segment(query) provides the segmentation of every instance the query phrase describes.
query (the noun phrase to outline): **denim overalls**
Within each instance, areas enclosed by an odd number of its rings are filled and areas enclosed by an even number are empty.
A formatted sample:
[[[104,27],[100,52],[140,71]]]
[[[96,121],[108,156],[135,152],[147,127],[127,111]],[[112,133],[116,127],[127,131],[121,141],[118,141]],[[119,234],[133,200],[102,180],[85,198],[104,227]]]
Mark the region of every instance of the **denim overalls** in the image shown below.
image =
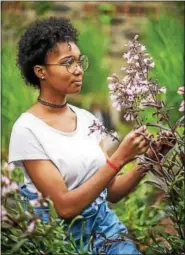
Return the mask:
[[[114,255],[123,254],[128,255],[133,254],[137,255],[141,254],[136,248],[134,244],[131,240],[126,237],[124,237],[124,233],[127,233],[127,228],[120,222],[118,218],[115,214],[108,206],[106,198],[107,196],[107,189],[104,189],[97,199],[89,206],[81,212],[83,219],[77,219],[72,226],[70,230],[72,234],[78,249],[79,247],[81,233],[83,233],[84,250],[88,250],[88,242],[91,236],[93,236],[92,249],[92,254],[97,254],[101,253]],[[39,196],[37,195],[39,194],[31,192],[24,184],[20,189],[20,193],[22,198],[24,202],[24,206],[25,212],[27,209],[27,201],[35,199]],[[44,223],[49,223],[49,209],[46,207],[35,207],[33,208],[35,215],[39,216]],[[60,216],[59,219],[63,219]]]

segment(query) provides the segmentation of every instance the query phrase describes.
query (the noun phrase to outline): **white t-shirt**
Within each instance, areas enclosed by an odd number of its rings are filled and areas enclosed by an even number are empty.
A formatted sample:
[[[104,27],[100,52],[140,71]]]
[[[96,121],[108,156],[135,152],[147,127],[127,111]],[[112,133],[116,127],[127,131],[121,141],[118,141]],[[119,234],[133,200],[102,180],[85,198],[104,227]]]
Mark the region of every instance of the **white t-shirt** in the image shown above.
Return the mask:
[[[24,182],[32,192],[36,192],[38,191],[26,172],[22,163],[22,160],[40,159],[45,160],[51,160],[63,176],[65,183],[69,190],[72,190],[90,178],[99,168],[105,164],[106,158],[99,144],[102,138],[100,132],[98,131],[89,135],[90,131],[89,126],[91,126],[96,118],[92,114],[85,110],[69,105],[72,110],[77,114],[77,129],[73,132],[62,132],[50,126],[43,121],[32,114],[27,112],[23,113],[16,121],[12,129],[9,148],[9,163],[13,162],[14,164],[22,169],[24,174]]]

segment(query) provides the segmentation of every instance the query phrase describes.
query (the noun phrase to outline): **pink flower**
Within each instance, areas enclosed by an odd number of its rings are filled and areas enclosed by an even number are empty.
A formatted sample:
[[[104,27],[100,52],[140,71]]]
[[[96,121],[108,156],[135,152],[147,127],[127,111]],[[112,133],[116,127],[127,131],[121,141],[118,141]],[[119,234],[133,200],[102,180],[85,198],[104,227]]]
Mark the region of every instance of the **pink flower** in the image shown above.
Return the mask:
[[[5,197],[9,191],[7,187],[5,185],[3,188],[2,186],[1,193],[2,197]]]
[[[136,118],[132,115],[134,114],[128,113],[127,113],[124,115],[124,119],[127,121],[132,121]]]
[[[37,207],[41,206],[41,204],[39,200],[40,199],[32,199],[34,200],[29,200],[29,202],[32,206],[33,207]]]
[[[121,111],[121,106],[119,102],[114,102],[113,101],[112,106],[116,108],[117,111]]]
[[[110,97],[111,101],[117,100],[118,96],[114,94],[111,94]]]
[[[3,197],[7,195],[8,193],[13,192],[14,192],[19,189],[17,184],[14,182],[9,182],[10,180],[6,179],[7,184],[8,182],[10,183],[7,185],[2,187],[2,195]]]
[[[155,66],[155,63],[153,62],[148,65],[148,66],[152,68]]]
[[[19,188],[17,184],[18,183],[12,182],[9,186],[9,188],[10,192],[14,191],[19,190]]]
[[[32,222],[27,226],[27,232],[29,233],[33,232],[33,229],[34,231],[36,221],[34,220],[30,221]]]
[[[135,35],[134,40],[137,40],[139,37],[139,35]]]
[[[11,184],[10,183],[10,179],[6,176],[2,176],[2,183],[6,184],[7,185]]]
[[[124,116],[125,119],[129,121],[135,119],[135,115],[142,111],[144,107],[156,107],[156,104],[151,104],[151,94],[155,99],[159,93],[166,93],[166,88],[164,87],[160,88],[157,83],[148,78],[148,73],[150,68],[154,68],[155,64],[152,57],[148,54],[144,45],[142,45],[137,41],[138,35],[136,35],[133,40],[128,42],[128,52],[123,54],[123,58],[127,61],[127,67],[122,67],[120,71],[124,71],[125,75],[122,79],[115,74],[112,75],[112,80],[109,76],[110,84],[108,85],[110,92],[110,97],[112,102],[112,106],[116,108],[116,110],[121,111],[121,109],[125,110],[126,114]],[[126,112],[129,110],[129,113]]]
[[[142,53],[143,52],[146,51],[146,47],[142,45],[141,48]]]
[[[166,94],[166,87],[161,87],[159,90],[160,92]]]
[[[179,87],[177,93],[180,94],[184,94],[185,92],[185,88],[183,87]]]
[[[11,172],[12,171],[16,168],[15,167],[14,163],[9,163],[11,164],[8,164],[7,170]]]
[[[183,100],[180,105],[179,111],[182,112],[184,112],[185,110],[185,100]]]
[[[111,90],[115,90],[117,87],[115,83],[112,83],[108,85],[109,89]]]
[[[7,212],[4,206],[2,204],[1,207],[1,221],[2,221],[8,218],[7,217],[7,215],[6,217],[7,213]]]
[[[130,52],[126,53],[124,53],[123,58],[129,60],[131,56]]]

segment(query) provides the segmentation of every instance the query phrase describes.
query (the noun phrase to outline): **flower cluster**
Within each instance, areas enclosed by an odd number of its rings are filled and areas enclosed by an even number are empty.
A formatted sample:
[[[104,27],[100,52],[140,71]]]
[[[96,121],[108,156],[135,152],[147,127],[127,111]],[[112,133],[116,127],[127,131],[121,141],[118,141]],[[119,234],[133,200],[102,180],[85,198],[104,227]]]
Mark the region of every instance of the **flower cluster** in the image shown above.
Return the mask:
[[[133,120],[137,117],[140,111],[147,106],[152,107],[162,107],[156,100],[158,94],[162,93],[166,93],[166,87],[161,87],[155,82],[148,78],[149,69],[154,68],[155,64],[151,56],[146,52],[146,47],[142,45],[137,41],[139,35],[136,35],[132,41],[129,41],[127,45],[130,50],[122,56],[126,61],[128,65],[127,67],[122,67],[121,70],[126,74],[122,80],[115,74],[112,75],[112,77],[108,77],[110,84],[108,85],[110,92],[110,99],[112,100],[112,104],[119,112],[121,109],[125,110],[124,119],[128,121]]]
[[[8,176],[2,176],[2,197],[5,197],[7,194],[18,190],[18,186],[16,182],[12,181]]]
[[[179,111],[184,112],[185,110],[185,100],[183,100],[180,105]],[[183,87],[179,87],[178,92],[177,90],[178,94],[184,95],[185,91],[185,88]]]
[[[97,120],[93,120],[93,124],[92,125],[88,127],[90,131],[88,135],[91,135],[93,133],[97,133],[101,135],[102,137],[103,140],[106,136],[110,136],[111,137],[113,142],[115,141],[120,142],[118,136],[117,132],[116,132],[112,130],[113,131],[108,131],[102,123]]]

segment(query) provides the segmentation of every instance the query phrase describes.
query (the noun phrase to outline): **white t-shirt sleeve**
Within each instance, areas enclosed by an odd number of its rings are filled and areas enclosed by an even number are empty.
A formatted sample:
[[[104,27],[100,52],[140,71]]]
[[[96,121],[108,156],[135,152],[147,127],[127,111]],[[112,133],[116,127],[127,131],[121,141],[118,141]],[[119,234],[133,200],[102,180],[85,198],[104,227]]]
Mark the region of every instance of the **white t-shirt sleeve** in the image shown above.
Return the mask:
[[[41,159],[45,159],[43,160],[49,159],[41,145],[36,137],[30,129],[22,126],[15,126],[17,127],[13,127],[10,139],[9,150],[9,154],[8,163],[14,162],[13,163],[18,166],[22,166],[22,160]]]

